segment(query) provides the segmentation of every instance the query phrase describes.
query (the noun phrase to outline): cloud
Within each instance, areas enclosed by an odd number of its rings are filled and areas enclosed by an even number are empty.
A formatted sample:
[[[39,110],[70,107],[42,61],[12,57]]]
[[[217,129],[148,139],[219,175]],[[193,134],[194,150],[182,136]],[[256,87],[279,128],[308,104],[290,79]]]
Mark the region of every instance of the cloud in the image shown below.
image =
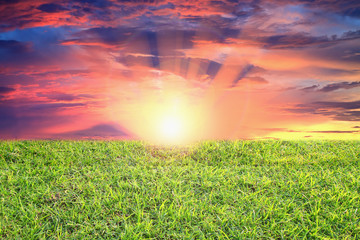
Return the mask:
[[[345,16],[348,16],[358,18],[360,17],[360,5],[358,1],[354,0],[345,1],[327,0],[300,0],[297,2],[303,3],[310,9],[321,9],[335,13]]]
[[[297,133],[318,133],[333,134],[356,133],[360,132],[360,131],[354,130],[322,130],[308,131],[294,130],[286,128],[261,128],[256,130],[259,130],[267,132],[278,132]],[[309,135],[307,136],[303,136],[306,137],[313,137]]]
[[[302,88],[299,90],[307,91],[311,91],[318,90],[319,86],[320,85],[313,85],[311,86]]]
[[[50,69],[47,69],[46,66],[40,66],[35,69],[30,68],[20,68],[10,67],[6,68],[3,72],[9,72],[6,74],[0,74],[0,85],[10,86],[14,86],[19,84],[22,86],[30,86],[35,84],[39,86],[44,87],[51,85],[58,84],[63,84],[67,82],[73,84],[80,80],[84,78],[87,78],[94,73],[89,70],[77,69],[60,70],[54,71],[52,70],[50,64]],[[49,90],[41,90],[46,92]]]
[[[30,108],[26,106],[18,106],[10,104],[7,104],[3,102],[0,106],[0,139],[17,138],[46,138],[48,135],[44,133],[44,129],[54,126],[58,126],[62,124],[71,123],[75,116],[68,115],[66,116],[57,114],[53,111],[38,111],[35,112]]]
[[[334,91],[340,89],[349,89],[353,88],[360,87],[360,82],[342,82],[338,83],[335,83],[327,85],[320,89],[318,90],[324,92],[329,92]]]
[[[17,38],[17,39],[5,40],[0,40],[0,65],[6,69],[12,69],[11,73],[14,75],[15,71],[20,72],[30,67],[36,66],[40,69],[42,69],[46,66],[57,66],[66,65],[66,63],[74,63],[75,65],[74,52],[68,47],[57,44],[59,36],[56,36],[56,34],[62,35],[61,34],[52,32],[48,27],[40,29],[17,31],[11,32],[3,35],[8,38],[13,37]],[[24,31],[26,33],[18,33]],[[20,41],[18,39],[24,40],[26,41]]]
[[[360,71],[356,69],[343,69],[337,68],[319,67],[311,66],[301,70],[302,71],[310,72],[314,74],[315,75],[326,76],[327,78],[331,77],[332,78],[337,77],[342,78],[340,77],[357,76],[360,72]]]
[[[344,121],[360,121],[360,111],[346,111],[342,112],[335,112],[333,113],[333,117],[335,120]]]
[[[344,121],[360,121],[360,111],[357,111],[357,109],[360,109],[360,101],[343,102],[335,101],[317,101],[319,102],[314,102],[306,104],[298,104],[293,108],[285,108],[286,111],[298,114],[309,114],[326,116],[332,118],[333,120]]]
[[[328,131],[308,131],[306,132],[313,133],[337,133],[341,134],[346,133],[357,133],[360,131],[348,131],[334,130],[330,130]]]
[[[62,45],[76,45],[108,47],[116,47],[128,53],[150,54],[155,56],[168,55],[173,55],[175,50],[176,51],[193,48],[196,43],[204,41],[219,42],[225,42],[229,36],[236,35],[239,30],[223,29],[219,32],[212,29],[189,29],[160,27],[155,31],[141,27],[100,27],[79,31],[72,34],[71,37],[62,41]],[[158,45],[163,42],[165,44]]]
[[[343,33],[341,37],[334,35],[330,37],[325,35],[323,36],[311,36],[310,34],[302,33],[290,34],[274,35],[266,37],[255,39],[254,40],[259,42],[264,48],[269,49],[281,49],[302,48],[319,45],[322,47],[327,47],[338,43],[344,41],[355,40],[360,38],[360,30],[356,31],[350,31]]]
[[[37,93],[36,95],[39,97],[44,97],[50,100],[61,101],[72,101],[87,98],[93,98],[93,96],[89,94],[72,94],[57,92],[51,92],[47,93]]]
[[[12,54],[18,54],[25,53],[30,51],[30,44],[28,43],[21,42],[14,40],[0,40],[0,51],[4,52],[2,53],[5,54],[7,53]]]
[[[359,109],[360,107],[360,101],[342,102],[336,102],[318,101],[320,102],[315,102],[311,104],[318,109]],[[302,106],[304,106],[303,104]]]
[[[37,104],[33,105],[28,109],[30,110],[34,110],[38,111],[51,110],[53,111],[65,108],[68,108],[83,107],[87,105],[84,103],[40,103],[42,104]]]
[[[38,9],[44,12],[51,13],[55,13],[64,11],[68,10],[68,9],[58,4],[53,3],[49,3],[47,4],[43,4],[37,7],[37,9]]]
[[[350,89],[360,87],[360,82],[340,82],[336,83],[328,84],[322,87],[318,84],[303,88],[301,88],[301,90],[306,91],[311,91],[326,92],[330,92],[335,91],[341,89]]]
[[[211,79],[214,79],[221,68],[222,64],[208,59],[198,58],[189,58],[180,53],[173,55],[160,55],[156,57],[155,55],[135,54],[131,54],[121,58],[117,58],[117,61],[129,67],[146,66],[155,69],[161,68],[161,72],[166,72],[180,76],[186,79],[194,80],[198,80],[202,78],[207,77]]]
[[[348,31],[344,33],[343,32],[342,38],[347,40],[350,39],[348,40],[356,39],[360,38],[360,30],[356,30],[358,31]],[[360,11],[360,8],[359,9]]]
[[[102,123],[92,127],[84,129],[74,131],[66,132],[54,135],[53,137],[58,138],[68,138],[72,139],[91,138],[97,138],[102,137],[100,138],[119,137],[129,137],[128,132],[117,124]]]
[[[264,45],[263,44],[264,48],[276,49],[293,48],[297,48],[301,47],[302,48],[311,45],[317,44],[328,43],[329,39],[325,36],[319,37],[308,36],[308,35],[297,33],[299,34],[287,35],[275,35],[268,37],[263,38],[261,41]]]
[[[231,85],[231,87],[235,87],[239,81],[241,81],[254,67],[255,66],[251,64],[247,64],[240,72],[238,75],[233,81]]]
[[[15,75],[0,74],[0,84],[5,85],[12,85],[19,84],[26,85],[30,85],[34,83],[35,78],[31,76],[23,74]]]
[[[126,43],[130,37],[134,34],[135,29],[131,28],[120,28],[122,27],[117,28],[107,27],[98,27],[96,28],[92,28],[75,33],[71,36],[76,37],[74,38],[63,41],[63,44],[68,44],[70,43],[75,44],[79,44],[100,43],[110,45],[118,45]]]
[[[5,94],[15,91],[15,89],[13,88],[0,86],[0,94]]]

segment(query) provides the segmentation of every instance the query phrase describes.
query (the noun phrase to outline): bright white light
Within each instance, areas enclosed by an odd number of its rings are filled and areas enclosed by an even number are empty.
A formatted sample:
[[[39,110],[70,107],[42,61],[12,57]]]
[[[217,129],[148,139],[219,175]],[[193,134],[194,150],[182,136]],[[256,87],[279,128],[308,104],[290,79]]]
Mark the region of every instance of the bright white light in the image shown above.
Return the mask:
[[[166,138],[170,138],[173,139],[179,137],[181,133],[182,128],[182,124],[179,118],[178,118],[174,116],[168,116],[164,118],[162,122],[161,129],[163,134]]]

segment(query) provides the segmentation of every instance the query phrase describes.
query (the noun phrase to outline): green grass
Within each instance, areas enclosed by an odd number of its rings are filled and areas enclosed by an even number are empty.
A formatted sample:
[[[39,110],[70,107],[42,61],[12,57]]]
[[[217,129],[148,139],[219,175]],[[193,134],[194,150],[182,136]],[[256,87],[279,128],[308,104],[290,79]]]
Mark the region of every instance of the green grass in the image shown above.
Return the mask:
[[[290,239],[360,239],[360,141],[231,141],[205,142],[186,148],[165,148],[149,146],[141,142],[100,141],[1,141],[0,146],[0,239],[111,239],[115,238],[128,239]]]

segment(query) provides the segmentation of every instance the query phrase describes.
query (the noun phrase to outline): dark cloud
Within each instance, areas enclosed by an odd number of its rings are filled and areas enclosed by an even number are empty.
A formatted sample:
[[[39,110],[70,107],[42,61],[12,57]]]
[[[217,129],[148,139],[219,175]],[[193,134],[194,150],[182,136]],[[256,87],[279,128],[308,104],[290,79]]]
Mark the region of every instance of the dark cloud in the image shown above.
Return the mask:
[[[342,36],[343,39],[356,39],[360,38],[360,30],[356,30],[358,31],[349,31],[345,32]]]
[[[23,71],[27,67],[36,65],[40,67],[48,65],[57,64],[62,63],[68,56],[68,50],[66,46],[62,46],[57,44],[57,39],[48,38],[52,35],[44,31],[43,33],[36,36],[36,30],[31,37],[30,33],[28,36],[30,38],[34,37],[31,42],[22,42],[15,40],[0,40],[0,64],[7,68],[14,68],[18,71]]]
[[[87,105],[84,103],[41,103],[39,104],[33,105],[28,109],[31,110],[42,111],[47,110],[56,111],[60,109],[66,108],[83,107]]]
[[[0,4],[5,4],[3,5],[11,4],[15,4],[21,1],[22,0],[0,0]]]
[[[263,74],[267,73],[267,70],[261,67],[257,66],[253,66],[253,68],[252,68],[250,73],[253,74]]]
[[[37,9],[41,10],[41,11],[49,13],[53,13],[60,12],[68,10],[68,9],[64,7],[61,5],[53,3],[49,3],[47,4],[43,4],[37,7]]]
[[[52,127],[72,123],[76,119],[81,118],[80,110],[88,106],[88,103],[50,103],[47,101],[42,101],[37,98],[33,98],[23,97],[0,101],[0,138],[43,138],[50,137],[42,130]],[[67,110],[67,114],[63,114],[63,110]]]
[[[157,33],[153,32],[146,32],[146,38],[149,45],[149,50],[150,55],[152,55],[151,59],[152,65],[152,67],[157,68],[159,67],[159,61],[158,54],[159,56],[158,44]]]
[[[73,116],[62,116],[56,115],[54,111],[38,111],[35,115],[31,107],[25,106],[17,106],[10,104],[3,103],[0,104],[0,139],[17,138],[32,138],[47,137],[47,135],[42,132],[43,129],[52,126],[56,126],[60,124],[64,124],[72,121]]]
[[[197,76],[199,77],[205,75],[212,79],[216,76],[222,65],[223,64],[211,60],[199,58],[187,58],[184,54],[177,52],[171,52],[170,49],[168,53],[173,55],[165,56],[165,52],[158,56],[154,55],[129,55],[125,57],[121,57],[117,58],[117,61],[129,67],[134,66],[147,66],[153,68],[157,68],[160,62],[163,66],[161,68],[162,71],[167,71],[180,76],[186,79],[189,77],[189,70],[193,64],[194,65],[199,66],[195,77]]]
[[[307,91],[313,91],[326,92],[330,92],[335,91],[341,89],[350,89],[360,87],[360,82],[337,82],[339,83],[334,83],[326,85],[322,87],[319,86],[321,85],[314,85],[300,89],[300,90]]]
[[[206,66],[207,64],[207,69],[205,74],[209,75],[212,79],[213,78],[216,76],[222,65],[222,64],[219,63],[214,61],[209,61],[209,63],[205,63]],[[204,59],[203,61],[205,61]]]
[[[160,40],[164,40],[169,43],[173,43],[161,47],[162,51],[167,55],[171,50],[180,49],[189,49],[193,47],[193,38],[196,36],[197,32],[192,30],[180,30],[182,29],[166,30],[152,31],[133,28],[125,27],[119,27],[115,28],[111,27],[101,27],[97,28],[93,28],[72,34],[73,38],[62,41],[66,44],[73,43],[71,44],[87,45],[91,43],[100,45],[105,44],[111,46],[115,46],[126,47],[126,52],[149,54],[156,56],[160,55],[158,49],[158,43]],[[181,43],[176,45],[180,37]],[[204,40],[205,36],[199,38]]]
[[[360,128],[360,126],[355,126],[352,128]]]
[[[308,114],[306,113],[313,114],[317,114],[316,108],[308,107],[305,106],[307,105],[298,105],[293,108],[285,108],[284,110],[292,113],[303,114]]]
[[[360,121],[360,111],[345,111],[343,112],[332,112],[333,118],[334,120],[345,121]]]
[[[101,27],[97,28],[93,28],[79,32],[79,33],[74,34],[74,36],[78,37],[79,42],[84,41],[84,42],[97,41],[111,45],[116,45],[126,43],[124,42],[128,40],[129,36],[133,34],[134,30],[135,29],[127,28],[120,28],[104,27]]]
[[[74,81],[74,79],[78,79],[87,77],[91,71],[87,70],[84,70],[68,69],[70,70],[47,71],[47,70],[32,72],[26,73],[26,71],[22,71],[17,74],[15,70],[11,72],[15,74],[0,74],[0,85],[12,86],[17,84],[21,84],[23,86],[27,86],[37,84],[43,87],[47,85],[51,84],[55,82],[64,83],[70,81]]]
[[[116,124],[102,123],[104,124],[99,124],[89,128],[80,130],[67,132],[59,134],[54,135],[55,138],[68,138],[72,139],[87,138],[95,138],[99,137],[103,138],[114,137],[125,137],[129,136],[126,130],[123,129],[123,128]]]
[[[170,56],[159,55],[158,58],[151,54],[147,56],[145,55],[130,55],[126,57],[116,59],[126,66],[149,65],[149,61],[151,63],[149,67],[156,68],[160,62],[162,64],[161,71],[168,71],[172,73],[180,76],[186,79],[194,77],[189,75],[189,71],[194,64],[198,68],[197,73],[195,77],[199,77],[207,76],[211,79],[214,79],[218,72],[224,64],[218,62],[206,59],[198,58],[190,58],[185,56],[181,54]],[[242,67],[243,68],[233,82],[231,87],[235,87],[240,80],[246,80],[246,81],[258,84],[265,84],[269,82],[262,77],[256,75],[265,72],[265,70],[259,67],[249,64]],[[156,64],[154,64],[154,57],[156,60]]]
[[[76,0],[73,2],[77,2],[83,5],[87,5],[99,8],[104,8],[112,6],[114,4],[110,1],[106,0]]]
[[[318,90],[319,86],[320,85],[313,85],[311,86],[302,88],[299,90],[307,91],[311,91]]]
[[[302,34],[298,33],[298,34],[279,35],[275,35],[261,39],[259,40],[264,43],[264,48],[276,49],[293,48],[300,48],[305,47],[311,45],[327,43],[329,43],[329,40],[327,36],[317,37],[311,36],[306,34]]]
[[[50,71],[46,71],[38,73],[30,74],[33,77],[38,79],[41,78],[49,78],[53,76],[58,77],[74,77],[87,76],[87,75],[92,72],[90,70],[74,69],[70,69],[66,70]]]
[[[360,55],[357,54],[359,50],[360,46],[360,41],[357,39],[345,40],[334,41],[326,45],[326,47],[312,47],[307,49],[303,49],[305,54],[310,58],[314,57],[317,59],[334,63],[337,62],[351,66],[356,66],[360,61]],[[321,74],[332,76],[330,75],[339,76],[344,75],[342,76],[352,75],[356,76],[359,72],[359,69],[355,67],[352,69],[343,68],[341,69],[337,68],[333,68],[315,67],[317,66],[308,69],[313,69],[315,74],[323,75]]]
[[[28,43],[21,42],[14,40],[0,40],[0,52],[2,52],[2,54],[19,54],[27,52],[29,52],[30,48],[30,44]]]
[[[76,95],[74,94],[70,94],[58,92],[52,92],[48,93],[37,93],[37,96],[40,97],[44,97],[50,100],[61,101],[72,101],[81,99],[86,98],[91,98],[94,96],[87,94],[80,94]]]
[[[321,9],[325,11],[330,12],[336,13],[345,16],[356,17],[360,17],[359,12],[360,8],[360,4],[359,1],[355,0],[342,1],[332,0],[300,0],[297,2],[303,3],[310,9]],[[285,0],[285,3],[289,1]]]
[[[0,94],[5,94],[15,91],[15,89],[13,88],[8,87],[0,86]]]
[[[19,120],[17,116],[17,112],[15,108],[13,107],[0,104],[0,138],[12,137],[16,136],[22,132],[23,128],[19,128],[19,130],[17,130],[17,128]],[[22,123],[27,125],[28,124],[26,119],[23,119],[26,121],[21,121]]]
[[[121,3],[140,4],[160,4],[166,2],[165,0],[116,0],[116,2]]]
[[[306,132],[313,133],[341,133],[339,134],[348,133],[356,133],[360,131],[341,131],[335,130],[331,130],[329,131],[308,131]]]
[[[318,90],[324,92],[329,92],[334,91],[340,89],[349,89],[353,88],[360,87],[360,82],[339,82],[341,83],[336,83],[327,85],[320,89]]]
[[[33,84],[35,79],[31,76],[25,74],[13,75],[1,74],[0,72],[0,84],[3,85],[14,85],[16,84],[29,85]]]
[[[359,109],[360,107],[360,101],[344,102],[336,102],[318,101],[320,102],[316,102],[312,103],[312,105],[319,109],[355,109]],[[302,106],[304,106],[303,104]]]
[[[175,9],[175,5],[173,3],[169,2],[168,3],[157,6],[150,6],[148,9],[152,11],[167,9]]]
[[[306,133],[337,133],[341,134],[346,133],[357,133],[360,131],[356,131],[340,130],[331,130],[307,131],[301,131],[284,128],[262,128],[258,130],[260,130],[270,132],[289,132]]]
[[[360,18],[360,6],[356,8],[351,8],[344,11],[343,14],[347,16],[355,17],[356,18]]]
[[[356,69],[351,70],[345,69],[333,68],[315,67],[308,67],[301,70],[304,71],[311,72],[317,75],[333,77],[336,76],[342,77],[349,76],[354,76],[358,75],[360,71]]]
[[[360,101],[343,102],[319,101],[315,102],[306,104],[298,104],[293,108],[289,108],[285,109],[286,111],[299,114],[310,114],[321,115],[330,117],[335,120],[344,121],[360,121],[360,111],[357,111],[357,109],[360,109]]]
[[[250,64],[247,65],[242,69],[238,75],[233,81],[231,85],[231,87],[235,87],[239,81],[241,81],[254,67],[254,65]]]
[[[270,49],[283,49],[300,48],[304,48],[313,46],[328,47],[336,44],[340,42],[345,41],[355,40],[360,38],[360,30],[355,31],[350,31],[343,33],[340,38],[336,35],[328,36],[327,35],[321,36],[313,36],[308,33],[283,34],[279,35],[274,35],[266,37],[256,38],[253,39],[254,42],[257,42],[263,46],[263,48]]]
[[[158,67],[159,61],[158,56],[177,55],[181,54],[180,50],[192,49],[198,41],[204,41],[222,43],[226,43],[229,38],[235,37],[239,34],[240,30],[238,29],[219,27],[218,29],[207,28],[189,29],[175,28],[174,26],[164,27],[159,27],[155,30],[153,30],[145,24],[135,27],[102,27],[92,28],[74,33],[69,38],[62,41],[62,45],[79,45],[112,48],[120,50],[124,53],[136,53],[152,55],[152,63],[154,68]],[[160,46],[159,43],[165,43]]]

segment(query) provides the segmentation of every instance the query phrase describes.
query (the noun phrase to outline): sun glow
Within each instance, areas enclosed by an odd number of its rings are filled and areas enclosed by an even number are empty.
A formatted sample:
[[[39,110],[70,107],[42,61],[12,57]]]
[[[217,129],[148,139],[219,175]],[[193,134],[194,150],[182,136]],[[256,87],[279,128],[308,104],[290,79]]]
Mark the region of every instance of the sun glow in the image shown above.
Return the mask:
[[[180,137],[182,129],[182,123],[180,119],[178,117],[174,116],[167,116],[160,122],[161,126],[161,132],[165,138],[170,139],[172,139]]]
[[[188,86],[188,80],[175,76],[165,76],[145,79],[138,84],[145,84],[141,91],[138,91],[138,87],[133,91],[128,92],[128,98],[122,99],[109,108],[109,112],[113,117],[114,121],[121,122],[122,126],[130,131],[135,138],[143,140],[152,144],[163,145],[186,145],[205,138],[208,133],[210,119],[209,114],[210,114],[207,102],[204,99],[203,92],[198,89],[194,90],[192,85]]]
[[[123,110],[124,114],[117,114],[118,117],[127,117],[120,120],[124,124],[126,128],[131,130],[131,132],[139,138],[153,144],[166,145],[185,145],[202,139],[205,132],[207,111],[205,111],[204,106],[196,103],[193,99],[185,95],[178,94],[176,97],[172,97],[169,93],[169,97],[164,96],[154,97],[153,98],[149,97],[135,103],[128,108]]]
[[[167,145],[182,144],[188,141],[192,134],[193,129],[191,125],[194,123],[190,113],[189,108],[184,106],[181,102],[175,101],[176,102],[171,102],[164,106],[157,106],[155,113],[152,117],[152,122],[155,127],[151,134],[150,141],[158,143]]]

